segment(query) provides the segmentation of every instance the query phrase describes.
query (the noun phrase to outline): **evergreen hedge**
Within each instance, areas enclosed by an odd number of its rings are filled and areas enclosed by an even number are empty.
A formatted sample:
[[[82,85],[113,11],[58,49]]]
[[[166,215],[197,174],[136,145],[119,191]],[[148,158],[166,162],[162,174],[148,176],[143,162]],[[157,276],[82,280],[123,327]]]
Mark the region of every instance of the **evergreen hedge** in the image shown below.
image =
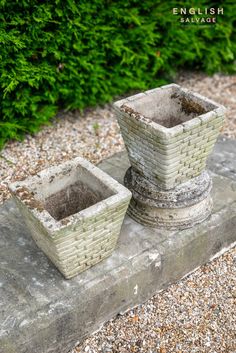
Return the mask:
[[[0,82],[0,147],[9,139],[19,138],[27,132],[34,133],[60,109],[80,109],[109,101],[116,95],[120,95],[130,90],[140,90],[157,86],[171,79],[177,69],[185,67],[204,70],[209,73],[235,70],[236,40],[236,2],[227,0],[215,2],[200,0],[196,1],[122,0],[117,1],[109,0],[43,0],[0,0],[0,41],[1,45],[0,58],[1,73]],[[172,7],[224,7],[224,15],[218,16],[216,25],[199,26],[195,25],[185,26],[177,22],[178,16],[172,14]]]

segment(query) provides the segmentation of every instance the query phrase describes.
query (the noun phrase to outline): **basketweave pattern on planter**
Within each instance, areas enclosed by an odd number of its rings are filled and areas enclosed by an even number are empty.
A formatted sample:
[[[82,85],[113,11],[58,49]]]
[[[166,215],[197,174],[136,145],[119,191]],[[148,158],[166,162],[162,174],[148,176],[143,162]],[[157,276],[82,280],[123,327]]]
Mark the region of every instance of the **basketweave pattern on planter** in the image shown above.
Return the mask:
[[[136,99],[141,100],[145,95],[150,93],[146,93],[137,95],[118,102],[114,106],[125,145],[127,149],[132,167],[145,176],[155,184],[164,189],[170,189],[200,174],[205,168],[207,157],[213,148],[224,119],[222,109],[208,112],[198,116],[191,120],[182,123],[170,128],[163,127],[129,108],[128,104]]]
[[[51,260],[66,278],[70,278],[77,274],[86,270],[111,255],[115,248],[123,221],[128,205],[127,201],[95,217],[85,221],[77,226],[75,230],[65,236],[55,237],[51,237],[49,233],[48,233],[37,220],[37,226],[34,218],[28,208],[17,200],[16,200],[26,223],[29,229],[33,238],[37,244]]]
[[[191,177],[198,176],[205,167],[207,157],[213,148],[221,126],[224,119],[222,117],[218,117],[213,124],[199,122],[199,129],[183,132],[181,139],[172,141],[168,140],[169,144],[163,143],[160,137],[154,136],[146,131],[145,126],[141,127],[138,134],[136,129],[132,129],[132,123],[127,123],[123,124],[123,119],[127,119],[127,113],[125,117],[119,114],[119,124],[121,128],[123,138],[127,149],[129,153],[130,161],[132,166],[150,177],[161,186],[165,188],[171,188],[187,180]],[[139,135],[141,131],[145,137],[142,140]],[[203,139],[205,144],[200,144]],[[156,172],[157,166],[159,170]]]
[[[87,161],[81,158],[76,159],[65,163],[61,166],[53,167],[41,172],[36,176],[30,178],[22,182],[17,182],[10,185],[10,189],[24,219],[30,231],[33,238],[38,245],[66,278],[70,278],[94,265],[109,256],[115,248],[123,221],[132,193],[105,173]],[[47,185],[52,179],[56,186],[58,182],[54,179],[61,177],[60,184],[68,186],[68,182],[75,177],[74,173],[79,165],[83,170],[79,172],[80,178],[84,169],[86,170],[85,178],[96,178],[99,183],[103,182],[107,194],[103,199],[93,205],[71,215],[61,219],[54,219],[39,199],[39,192],[37,192],[38,183],[45,184],[46,193],[50,192],[51,184],[47,191]],[[21,198],[27,188],[34,191],[34,195],[29,203],[29,198]],[[24,188],[22,195],[18,192]]]

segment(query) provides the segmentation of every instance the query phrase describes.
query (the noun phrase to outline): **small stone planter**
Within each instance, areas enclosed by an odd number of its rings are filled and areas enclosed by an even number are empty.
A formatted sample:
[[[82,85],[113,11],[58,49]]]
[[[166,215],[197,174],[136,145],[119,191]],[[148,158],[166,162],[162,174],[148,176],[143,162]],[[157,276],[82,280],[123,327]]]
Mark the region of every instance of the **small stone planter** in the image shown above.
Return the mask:
[[[82,158],[77,158],[58,166],[52,167],[37,174],[23,181],[12,183],[9,188],[27,224],[36,243],[44,252],[66,278],[70,278],[94,265],[110,255],[115,248],[121,227],[131,196],[131,192],[101,170]]]
[[[121,131],[129,157],[132,168],[126,175],[125,184],[134,193],[129,210],[129,214],[141,223],[153,226],[162,225],[171,228],[185,228],[201,221],[210,214],[211,202],[209,194],[211,185],[209,177],[205,173],[199,178],[204,171],[207,157],[212,150],[224,119],[224,107],[198,94],[194,93],[175,84],[165,86],[144,92],[118,101],[114,105]],[[186,194],[186,190],[192,195],[191,200],[187,196],[185,201],[179,202],[175,196],[181,193]],[[203,194],[196,197],[193,191],[197,182]],[[198,178],[196,182],[190,183],[194,178]],[[190,214],[188,212],[190,204],[192,208]],[[168,199],[172,200],[171,205],[168,203]],[[201,207],[197,204],[201,201]],[[187,206],[184,211],[183,205]]]

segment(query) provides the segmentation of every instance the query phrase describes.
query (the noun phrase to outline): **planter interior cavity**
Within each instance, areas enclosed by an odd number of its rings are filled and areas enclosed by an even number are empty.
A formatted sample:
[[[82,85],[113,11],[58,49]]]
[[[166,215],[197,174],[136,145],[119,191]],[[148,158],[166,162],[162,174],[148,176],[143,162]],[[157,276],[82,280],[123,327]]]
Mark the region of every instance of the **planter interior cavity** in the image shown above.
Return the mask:
[[[176,229],[189,227],[204,220],[210,213],[212,206],[210,196],[209,178],[204,173],[207,158],[213,148],[223,123],[225,108],[218,104],[198,94],[194,93],[175,84],[171,84],[147,91],[115,102],[114,106],[132,169],[126,173],[125,184],[132,192],[133,197],[128,211],[130,215],[140,223],[152,226],[161,226]],[[173,199],[177,192],[189,189],[193,199],[184,198],[185,207],[178,201],[172,206],[165,200]],[[196,181],[200,182],[200,190],[205,190],[198,198],[194,191]]]
[[[131,108],[134,112],[143,116],[150,120],[167,128],[171,128],[190,120],[198,116],[206,113],[216,108],[215,105],[191,94],[184,91],[179,87],[175,85],[174,86],[154,90],[143,96],[126,103],[127,106]]]
[[[44,196],[42,200],[45,208],[54,219],[60,220],[77,213],[113,195],[115,195],[115,192],[111,190],[99,180],[88,172],[85,168],[79,165],[73,173],[61,180],[60,176],[57,175],[51,183],[50,190]],[[38,194],[43,195],[43,187],[41,189]]]
[[[91,189],[90,186],[85,183],[80,182],[76,182],[68,186],[64,189],[56,193],[51,195],[45,199],[44,204],[45,209],[57,220],[63,219],[78,212],[95,204],[105,199],[102,194]]]
[[[49,168],[23,181],[11,184],[9,188],[15,199],[36,242],[63,274],[66,278],[70,278],[95,264],[111,254],[116,244],[125,213],[131,196],[129,191],[105,173],[82,158],[77,158],[58,166]]]

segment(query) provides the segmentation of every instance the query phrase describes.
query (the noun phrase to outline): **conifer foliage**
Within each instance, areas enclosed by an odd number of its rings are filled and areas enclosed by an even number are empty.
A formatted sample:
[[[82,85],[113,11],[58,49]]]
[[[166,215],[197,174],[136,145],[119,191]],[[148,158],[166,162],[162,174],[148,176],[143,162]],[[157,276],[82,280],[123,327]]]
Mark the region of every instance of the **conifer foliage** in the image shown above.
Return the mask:
[[[203,26],[187,25],[178,23],[178,15],[173,15],[172,8],[193,7],[195,1],[125,0],[89,0],[0,0],[0,88],[0,148],[7,140],[21,138],[26,133],[34,133],[61,109],[81,109],[110,101],[115,96],[130,91],[152,88],[172,79],[175,72],[180,68],[186,67],[203,70],[209,73],[235,70],[236,40],[236,2],[228,0],[219,2],[197,0],[196,7],[224,6],[224,15],[218,16],[216,24]]]

